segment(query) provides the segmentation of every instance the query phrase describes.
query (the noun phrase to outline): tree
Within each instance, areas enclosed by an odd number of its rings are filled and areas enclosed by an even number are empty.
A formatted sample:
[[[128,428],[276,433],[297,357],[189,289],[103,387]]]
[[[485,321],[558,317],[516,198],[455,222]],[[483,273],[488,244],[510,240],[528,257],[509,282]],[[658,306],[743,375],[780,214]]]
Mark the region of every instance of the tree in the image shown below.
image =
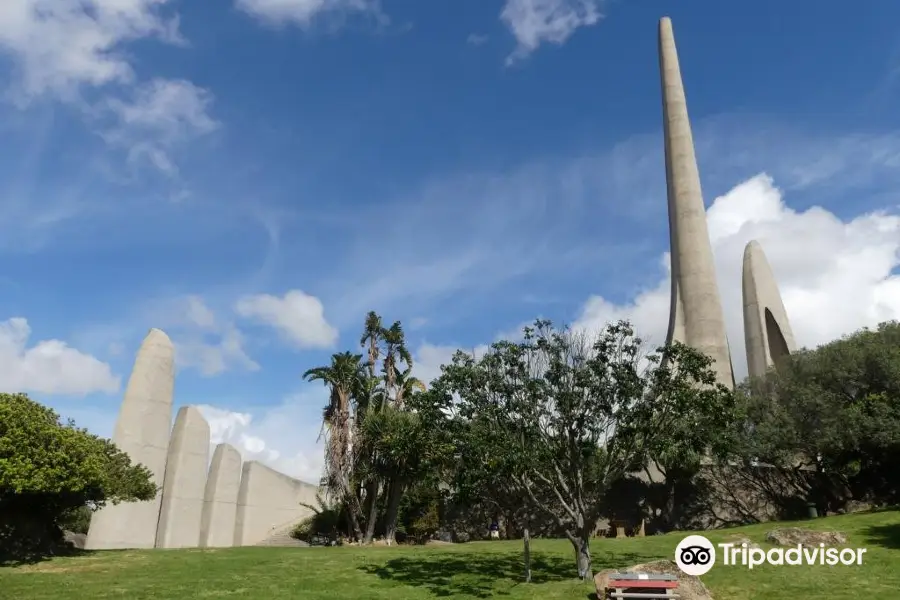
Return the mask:
[[[604,497],[610,485],[628,473],[640,470],[651,449],[656,449],[665,431],[659,429],[673,422],[703,421],[733,408],[733,393],[716,383],[710,359],[679,343],[665,349],[666,361],[661,361],[663,349],[644,355],[641,341],[626,321],[610,325],[596,336],[553,328],[549,321],[537,321],[534,326],[526,328],[521,342],[499,341],[480,359],[459,351],[432,387],[429,397],[434,404],[431,415],[442,413],[448,420],[459,419],[466,423],[470,433],[456,449],[461,465],[477,465],[478,474],[494,472],[494,479],[527,498],[534,507],[556,521],[574,547],[578,574],[585,579],[592,577],[589,541],[602,511]]]
[[[351,486],[353,458],[351,450],[351,432],[353,428],[351,417],[351,403],[354,393],[360,389],[364,375],[361,355],[344,352],[333,355],[329,366],[318,367],[307,370],[303,375],[304,379],[311,381],[319,380],[329,387],[330,393],[329,401],[323,411],[323,433],[327,435],[326,448],[325,479],[327,488],[334,499],[348,503],[348,515],[352,533],[358,540],[363,538],[359,522],[361,510],[355,490]]]
[[[376,458],[372,467],[386,483],[385,528],[385,538],[390,544],[395,540],[400,506],[405,491],[416,481],[439,464],[442,450],[441,440],[432,438],[418,413],[392,406],[385,406],[381,411],[367,415],[362,428],[362,441]]]
[[[136,465],[110,441],[91,434],[70,421],[63,425],[54,411],[35,402],[23,394],[0,394],[0,552],[7,554],[43,552],[51,544],[60,541],[58,522],[68,514],[89,505],[95,508],[124,501],[149,500],[158,491],[151,479],[151,473],[142,465]]]
[[[385,403],[384,392],[379,386],[380,381],[376,373],[376,365],[381,355],[381,345],[384,335],[381,316],[371,310],[366,316],[363,334],[360,339],[360,345],[366,349],[367,362],[366,360],[367,376],[357,402],[357,412],[356,427],[360,428],[369,412],[378,412]],[[364,438],[359,435],[360,451],[357,455],[357,462],[354,467],[364,484],[365,496],[366,529],[363,542],[367,544],[371,543],[374,536],[378,512],[378,498],[381,485],[380,476],[375,466],[377,459],[374,448],[367,447]]]
[[[762,381],[747,381],[742,386],[745,417],[734,430],[733,459],[746,465],[760,463],[767,465],[766,470],[752,469],[748,475],[789,517],[804,513],[806,501],[815,503],[821,512],[841,510],[851,499],[880,504],[892,504],[900,501],[900,333],[900,322],[884,322],[874,330],[865,329],[812,350],[802,350],[788,357]],[[779,485],[773,485],[777,474]]]

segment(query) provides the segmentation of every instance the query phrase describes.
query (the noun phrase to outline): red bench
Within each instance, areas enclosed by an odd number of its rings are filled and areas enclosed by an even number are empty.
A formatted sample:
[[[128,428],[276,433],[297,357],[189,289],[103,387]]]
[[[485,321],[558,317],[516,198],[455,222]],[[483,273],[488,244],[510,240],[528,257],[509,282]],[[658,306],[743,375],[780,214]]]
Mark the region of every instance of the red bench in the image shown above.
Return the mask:
[[[606,599],[618,599],[671,600],[681,597],[676,592],[679,584],[677,576],[666,574],[633,573],[617,573],[609,576],[606,592]]]

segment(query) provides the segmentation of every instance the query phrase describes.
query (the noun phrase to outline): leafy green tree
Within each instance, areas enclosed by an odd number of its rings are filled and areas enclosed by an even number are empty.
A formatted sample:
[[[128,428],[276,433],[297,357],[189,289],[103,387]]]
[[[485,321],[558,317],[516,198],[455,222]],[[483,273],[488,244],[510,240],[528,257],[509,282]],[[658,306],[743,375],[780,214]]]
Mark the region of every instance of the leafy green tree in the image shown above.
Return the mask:
[[[21,394],[0,394],[0,547],[8,556],[20,553],[42,552],[45,546],[60,541],[58,523],[69,514],[86,506],[100,507],[108,503],[151,499],[157,490],[151,479],[151,473],[142,465],[133,465],[129,457],[111,442],[76,427],[72,421],[63,424],[55,412]]]
[[[427,415],[445,414],[447,421],[458,419],[467,424],[468,433],[454,451],[461,465],[473,465],[477,476],[493,473],[492,482],[527,497],[533,507],[556,521],[574,547],[578,574],[585,579],[592,577],[589,541],[601,513],[604,498],[611,485],[626,474],[641,469],[650,451],[660,448],[665,425],[709,420],[710,415],[732,411],[734,397],[730,391],[716,384],[710,360],[680,343],[665,349],[667,360],[662,362],[663,350],[644,355],[642,343],[627,322],[612,324],[595,337],[567,330],[555,330],[549,321],[539,321],[525,329],[522,342],[499,341],[480,359],[459,351],[427,394],[433,406]]]
[[[900,322],[884,322],[874,330],[865,329],[812,350],[801,350],[780,363],[763,381],[748,381],[743,384],[745,418],[734,432],[734,460],[768,465],[766,470],[755,470],[755,482],[792,517],[804,510],[806,501],[814,502],[821,512],[840,510],[852,499],[879,504],[892,504],[900,501]],[[771,486],[772,474],[777,474],[785,485]]]
[[[439,462],[440,450],[440,440],[433,440],[418,413],[388,405],[376,413],[369,413],[363,423],[361,439],[364,445],[371,450],[376,459],[373,466],[386,483],[387,494],[384,517],[385,537],[389,544],[395,541],[400,506],[404,492],[428,470]]]

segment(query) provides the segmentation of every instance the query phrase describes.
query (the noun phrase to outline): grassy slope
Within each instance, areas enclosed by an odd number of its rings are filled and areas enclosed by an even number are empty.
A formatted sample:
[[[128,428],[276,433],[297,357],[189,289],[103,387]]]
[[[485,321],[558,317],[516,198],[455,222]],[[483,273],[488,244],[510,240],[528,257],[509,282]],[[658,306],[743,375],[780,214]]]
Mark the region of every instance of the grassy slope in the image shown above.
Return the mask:
[[[525,598],[587,600],[593,587],[573,580],[574,560],[570,544],[561,540],[534,540],[533,549],[534,584],[521,584],[521,542],[479,542],[461,545],[417,547],[329,548],[242,548],[210,550],[106,551],[0,570],[0,598],[55,599],[62,597],[100,599],[108,598],[147,599],[241,598],[325,600],[358,599],[418,600],[428,598],[482,598],[501,595],[511,600]],[[859,598],[858,589],[868,597],[896,597],[900,582],[900,511],[882,512],[833,517],[795,525],[823,530],[838,530],[849,534],[849,546],[869,548],[861,567],[796,566],[762,567],[750,571],[743,567],[717,567],[702,578],[718,598],[785,600],[815,599],[846,600]],[[623,567],[659,558],[670,558],[682,534],[618,540],[596,540],[592,545],[595,569]],[[708,535],[715,543],[740,534],[761,543],[771,524],[714,532]]]

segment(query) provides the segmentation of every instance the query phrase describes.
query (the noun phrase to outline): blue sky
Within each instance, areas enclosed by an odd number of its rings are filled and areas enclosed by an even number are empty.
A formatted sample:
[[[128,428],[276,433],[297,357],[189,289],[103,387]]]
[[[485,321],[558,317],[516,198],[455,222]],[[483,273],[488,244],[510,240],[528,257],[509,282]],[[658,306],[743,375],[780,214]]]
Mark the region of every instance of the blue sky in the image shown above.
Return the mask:
[[[799,342],[808,346],[900,314],[898,187],[900,183],[900,4],[870,0],[864,12],[830,0],[755,3],[657,0],[460,0],[456,2],[345,0],[25,0],[0,6],[0,133],[0,360],[0,387],[28,393],[97,432],[109,436],[136,349],[150,326],[165,329],[178,348],[177,404],[202,404],[217,439],[293,474],[313,479],[322,463],[316,439],[324,390],[301,382],[301,373],[339,349],[355,348],[366,310],[404,321],[422,378],[433,377],[454,348],[477,348],[539,316],[590,328],[617,317],[631,317],[647,337],[661,342],[668,309],[667,237],[656,27],[660,16],[672,16],[688,98],[736,371],[745,374],[740,311],[740,255],[748,239],[760,239],[773,267]]]

